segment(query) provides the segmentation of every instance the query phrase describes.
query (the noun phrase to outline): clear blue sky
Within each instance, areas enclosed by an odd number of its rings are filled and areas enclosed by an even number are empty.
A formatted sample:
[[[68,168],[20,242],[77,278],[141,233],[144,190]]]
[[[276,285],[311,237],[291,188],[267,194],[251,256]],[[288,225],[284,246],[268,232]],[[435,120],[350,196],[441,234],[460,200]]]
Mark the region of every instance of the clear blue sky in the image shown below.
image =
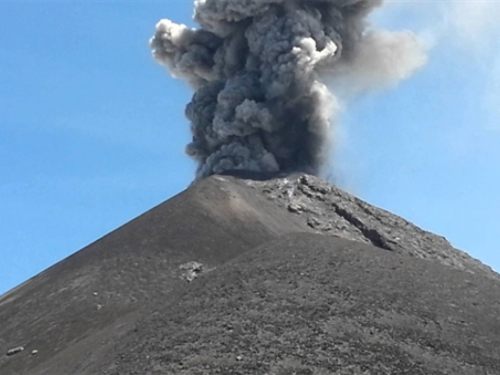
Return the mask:
[[[0,1],[0,295],[4,292],[184,189],[192,181],[195,165],[182,151],[189,140],[188,123],[183,116],[185,104],[190,100],[191,92],[183,82],[173,80],[151,57],[148,41],[159,18],[168,18],[191,25],[192,0],[167,1],[16,1]],[[431,46],[428,65],[397,88],[360,97],[346,106],[337,125],[340,134],[334,164],[340,185],[369,202],[405,217],[423,228],[445,236],[453,244],[500,271],[500,256],[496,238],[500,230],[500,146],[500,54],[497,48],[500,41],[500,2],[397,2],[391,3],[372,17],[375,24],[392,29],[408,28],[418,33]]]

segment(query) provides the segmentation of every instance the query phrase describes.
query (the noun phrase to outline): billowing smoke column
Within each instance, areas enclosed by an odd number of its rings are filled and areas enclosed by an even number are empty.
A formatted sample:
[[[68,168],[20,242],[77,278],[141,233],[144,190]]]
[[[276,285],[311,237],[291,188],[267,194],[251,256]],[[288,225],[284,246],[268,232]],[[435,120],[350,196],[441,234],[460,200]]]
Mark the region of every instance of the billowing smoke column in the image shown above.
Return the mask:
[[[317,174],[327,155],[333,96],[320,80],[319,76],[340,74],[357,76],[360,81],[393,81],[407,76],[425,60],[417,41],[410,33],[367,32],[366,15],[381,4],[381,0],[196,0],[194,19],[203,27],[197,31],[165,19],[159,22],[151,44],[156,60],[168,67],[174,77],[186,79],[196,91],[185,112],[191,123],[193,141],[186,147],[186,152],[199,162],[197,179],[228,170],[237,169],[267,172],[284,171],[304,171]]]

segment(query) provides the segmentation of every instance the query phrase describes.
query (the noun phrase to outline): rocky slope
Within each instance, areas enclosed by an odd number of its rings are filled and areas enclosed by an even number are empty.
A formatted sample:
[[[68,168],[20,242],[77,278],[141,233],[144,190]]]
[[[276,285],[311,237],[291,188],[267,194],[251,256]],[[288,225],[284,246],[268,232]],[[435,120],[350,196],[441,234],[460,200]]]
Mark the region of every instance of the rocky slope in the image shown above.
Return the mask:
[[[302,224],[315,230],[316,232],[371,244],[384,249],[421,258],[434,260],[458,269],[483,273],[497,279],[498,275],[487,266],[462,251],[453,248],[445,238],[421,229],[404,219],[382,209],[373,206],[316,177],[308,175],[297,175],[288,177],[259,181],[248,179],[246,183],[265,195],[279,208],[288,210],[298,216]]]
[[[197,279],[176,303],[157,310],[136,325],[136,337],[126,337],[105,362],[109,365],[93,367],[89,373],[120,374],[216,374],[319,375],[324,374],[353,375],[405,374],[416,375],[467,375],[500,373],[500,300],[500,284],[484,276],[456,270],[438,263],[385,251],[378,251],[373,246],[332,237],[303,233],[287,235],[246,253],[221,267],[218,272],[206,274]]]
[[[282,366],[298,366],[296,373],[311,374],[330,373],[361,374],[372,366],[385,366],[395,373],[420,374],[500,373],[497,353],[499,332],[498,275],[482,263],[455,249],[443,238],[422,230],[402,219],[368,204],[314,177],[305,175],[267,176],[239,173],[207,178],[0,297],[0,360],[0,374],[16,375],[115,374],[233,373],[278,374]],[[304,342],[295,343],[295,332],[303,332]],[[382,367],[371,373],[385,373]],[[466,372],[457,372],[462,363]]]

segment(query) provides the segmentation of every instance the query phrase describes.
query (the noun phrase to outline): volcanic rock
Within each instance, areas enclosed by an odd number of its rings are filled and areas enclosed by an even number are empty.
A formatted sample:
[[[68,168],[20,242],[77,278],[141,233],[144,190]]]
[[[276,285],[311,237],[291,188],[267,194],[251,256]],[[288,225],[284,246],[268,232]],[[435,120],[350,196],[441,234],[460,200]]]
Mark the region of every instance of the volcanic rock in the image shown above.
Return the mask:
[[[426,374],[500,374],[500,277],[487,266],[451,246],[443,237],[429,233],[386,211],[374,207],[317,178],[306,175],[268,176],[237,173],[207,178],[0,297],[0,346],[5,352],[18,342],[27,349],[14,356],[0,356],[0,375],[129,374]],[[29,353],[42,348],[35,357]]]

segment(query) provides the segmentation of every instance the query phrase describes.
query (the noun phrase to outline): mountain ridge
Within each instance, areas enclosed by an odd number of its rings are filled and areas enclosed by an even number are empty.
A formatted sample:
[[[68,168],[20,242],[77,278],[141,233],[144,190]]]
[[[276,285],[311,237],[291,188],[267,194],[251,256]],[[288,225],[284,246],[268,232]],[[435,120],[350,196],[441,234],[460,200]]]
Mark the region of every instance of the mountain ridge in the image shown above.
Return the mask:
[[[0,348],[5,351],[22,344],[26,350],[13,356],[0,356],[0,373],[31,375],[93,374],[97,371],[113,371],[131,357],[130,342],[136,340],[137,329],[157,311],[182,305],[184,296],[194,288],[203,288],[199,281],[212,278],[226,265],[262,248],[298,235],[294,252],[309,251],[300,236],[307,236],[313,247],[326,241],[335,249],[364,243],[363,248],[407,258],[425,258],[427,263],[461,271],[497,287],[498,275],[482,263],[455,249],[443,238],[422,230],[403,219],[372,206],[315,177],[301,174],[256,178],[252,174],[239,172],[207,178],[121,227],[0,297],[0,322],[8,322],[0,324]],[[121,373],[134,373],[134,365],[122,367]],[[498,325],[497,317],[484,322],[493,326],[493,333]],[[483,300],[482,305],[495,310],[498,306],[491,302],[491,307]],[[145,342],[151,338],[139,335],[138,342]],[[30,355],[31,350],[37,350],[37,355]],[[118,350],[123,343],[123,353]]]

